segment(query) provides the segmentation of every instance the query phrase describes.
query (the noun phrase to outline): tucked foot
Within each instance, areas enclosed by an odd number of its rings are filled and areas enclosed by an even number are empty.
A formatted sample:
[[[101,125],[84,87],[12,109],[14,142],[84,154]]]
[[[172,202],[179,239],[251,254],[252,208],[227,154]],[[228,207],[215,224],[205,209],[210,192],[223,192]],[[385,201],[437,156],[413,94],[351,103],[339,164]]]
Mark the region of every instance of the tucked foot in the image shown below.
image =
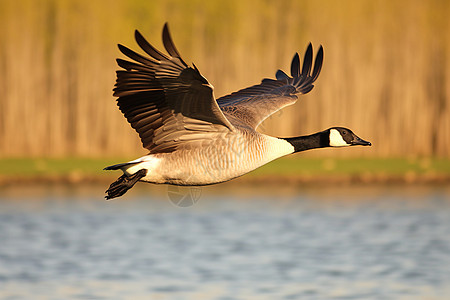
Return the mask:
[[[126,176],[125,174],[119,177],[116,181],[112,183],[106,192],[108,194],[104,197],[108,200],[118,197],[122,196],[124,194],[136,184],[141,178],[145,177],[147,173],[147,169],[142,169],[130,176]]]

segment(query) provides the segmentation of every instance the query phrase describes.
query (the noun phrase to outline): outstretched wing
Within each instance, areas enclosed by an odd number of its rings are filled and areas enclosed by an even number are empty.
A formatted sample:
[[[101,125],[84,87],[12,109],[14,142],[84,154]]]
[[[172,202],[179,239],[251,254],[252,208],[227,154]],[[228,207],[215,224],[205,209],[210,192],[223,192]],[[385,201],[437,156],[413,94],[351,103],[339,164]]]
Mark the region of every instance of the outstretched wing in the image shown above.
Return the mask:
[[[169,55],[162,53],[149,44],[138,31],[135,31],[135,37],[138,44],[148,56],[143,56],[119,44],[119,50],[133,61],[117,59],[117,64],[125,70],[117,70],[117,78],[113,95],[118,97],[117,102],[119,108],[133,128],[138,132],[144,147],[152,153],[169,152],[179,149],[202,145],[213,141],[217,134],[235,129],[224,115],[213,96],[213,88],[206,79],[202,76],[197,68],[188,66],[180,56],[172,40],[166,23],[163,29],[163,43]]]
[[[298,98],[296,94],[305,94],[312,90],[314,81],[316,80],[320,73],[323,61],[323,49],[321,45],[315,59],[313,71],[312,69],[313,53],[312,45],[308,44],[302,67],[300,71],[300,61],[298,53],[295,54],[291,64],[291,77],[279,69],[276,73],[276,80],[270,79],[263,79],[261,83],[238,91],[220,98],[216,100],[222,110],[229,119],[243,122],[252,128],[256,128],[263,121],[272,114],[281,109],[296,102]]]

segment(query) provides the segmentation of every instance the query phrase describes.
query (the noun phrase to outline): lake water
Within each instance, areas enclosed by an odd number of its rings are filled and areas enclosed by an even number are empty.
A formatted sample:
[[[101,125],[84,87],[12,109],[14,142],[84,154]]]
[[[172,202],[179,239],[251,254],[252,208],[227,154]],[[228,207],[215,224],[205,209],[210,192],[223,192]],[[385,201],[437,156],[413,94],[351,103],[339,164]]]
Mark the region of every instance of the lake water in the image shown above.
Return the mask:
[[[217,299],[222,300],[259,299],[450,299],[450,187],[377,186],[355,187],[304,187],[250,186],[243,189],[231,184],[201,189],[201,199],[193,207],[179,208],[168,200],[167,187],[140,184],[121,199],[107,202],[102,199],[105,186],[13,186],[0,188],[0,299],[134,299]]]

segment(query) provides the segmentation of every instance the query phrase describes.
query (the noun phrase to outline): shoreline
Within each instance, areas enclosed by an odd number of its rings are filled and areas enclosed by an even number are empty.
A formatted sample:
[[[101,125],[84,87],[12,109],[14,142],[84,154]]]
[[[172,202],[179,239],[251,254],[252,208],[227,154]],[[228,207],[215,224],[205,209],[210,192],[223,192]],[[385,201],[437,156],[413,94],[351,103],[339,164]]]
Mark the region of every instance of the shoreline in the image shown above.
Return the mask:
[[[314,185],[327,184],[331,185],[346,184],[436,184],[441,185],[450,183],[450,159],[445,158],[322,158],[292,157],[294,158],[283,158],[263,166],[249,173],[227,182],[231,185],[281,185],[285,184]],[[110,184],[121,175],[121,171],[101,171],[104,167],[123,160],[112,158],[97,159],[93,158],[2,158],[0,162],[0,186],[30,184],[71,184],[75,185],[84,183],[95,184]]]
[[[414,173],[398,174],[378,174],[369,173],[365,174],[350,174],[328,175],[291,175],[269,174],[245,175],[225,183],[232,185],[259,185],[263,184],[276,185],[285,184],[293,185],[295,184],[302,185],[331,184],[329,185],[348,184],[383,184],[387,185],[394,184],[402,184],[407,185],[418,184],[445,185],[450,183],[450,174],[418,174]],[[99,175],[72,173],[73,174],[55,175],[48,174],[42,175],[30,175],[26,176],[14,175],[8,176],[0,175],[0,187],[8,185],[35,184],[65,184],[76,185],[85,183],[88,184],[109,184],[118,178],[115,173],[114,175],[109,174]]]

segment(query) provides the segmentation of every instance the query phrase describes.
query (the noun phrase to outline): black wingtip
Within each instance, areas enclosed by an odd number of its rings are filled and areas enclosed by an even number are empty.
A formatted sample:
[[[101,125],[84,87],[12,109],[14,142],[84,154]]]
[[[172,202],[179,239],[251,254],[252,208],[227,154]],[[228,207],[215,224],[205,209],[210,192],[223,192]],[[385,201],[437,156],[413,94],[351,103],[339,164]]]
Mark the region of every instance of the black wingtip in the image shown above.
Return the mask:
[[[314,67],[312,75],[312,80],[315,81],[318,77],[320,73],[322,67],[323,61],[324,53],[322,45],[320,45],[318,52],[317,52],[314,64]]]
[[[300,59],[298,53],[295,54],[292,60],[291,67],[291,74],[292,78],[288,76],[283,72],[279,70],[276,74],[277,80],[287,79],[289,84],[290,84],[296,88],[296,93],[306,94],[312,90],[314,86],[313,84],[319,75],[322,67],[323,59],[323,48],[321,44],[314,59],[313,52],[313,48],[312,43],[309,43],[306,49],[303,60],[302,65],[300,65]],[[314,60],[314,67],[313,64],[313,58]]]
[[[168,36],[170,37],[170,33],[168,25],[168,23],[166,22],[163,27],[162,35],[163,41],[167,35]]]
[[[277,70],[276,74],[275,75],[277,80],[289,80],[290,77],[284,72],[281,70]]]
[[[126,55],[124,52],[125,52],[129,49],[127,47],[121,44],[119,44],[117,45],[121,53],[125,54]]]
[[[141,44],[142,43],[148,43],[147,41],[140,32],[136,29],[134,32],[134,36],[136,41],[141,48],[143,48]]]
[[[162,34],[162,38],[164,46],[167,52],[170,56],[178,58],[184,65],[186,67],[188,66],[185,61],[181,58],[181,56],[174,43],[169,30],[168,24],[167,21],[164,25]]]
[[[140,32],[138,31],[140,30],[135,29],[134,34],[135,40],[137,40],[139,38],[144,39],[144,38]]]
[[[165,31],[169,31],[169,27],[168,22],[165,22],[163,28],[163,33]]]
[[[301,74],[304,76],[308,76],[310,72],[312,65],[313,50],[312,45],[310,42],[309,44],[306,51],[304,56],[302,69]]]
[[[135,30],[135,39],[138,44],[142,49],[143,50],[154,59],[161,61],[162,60],[168,60],[169,58],[151,45],[143,36],[138,30]]]
[[[291,67],[291,76],[295,78],[300,76],[300,60],[298,52],[297,54],[296,52],[292,60]]]

